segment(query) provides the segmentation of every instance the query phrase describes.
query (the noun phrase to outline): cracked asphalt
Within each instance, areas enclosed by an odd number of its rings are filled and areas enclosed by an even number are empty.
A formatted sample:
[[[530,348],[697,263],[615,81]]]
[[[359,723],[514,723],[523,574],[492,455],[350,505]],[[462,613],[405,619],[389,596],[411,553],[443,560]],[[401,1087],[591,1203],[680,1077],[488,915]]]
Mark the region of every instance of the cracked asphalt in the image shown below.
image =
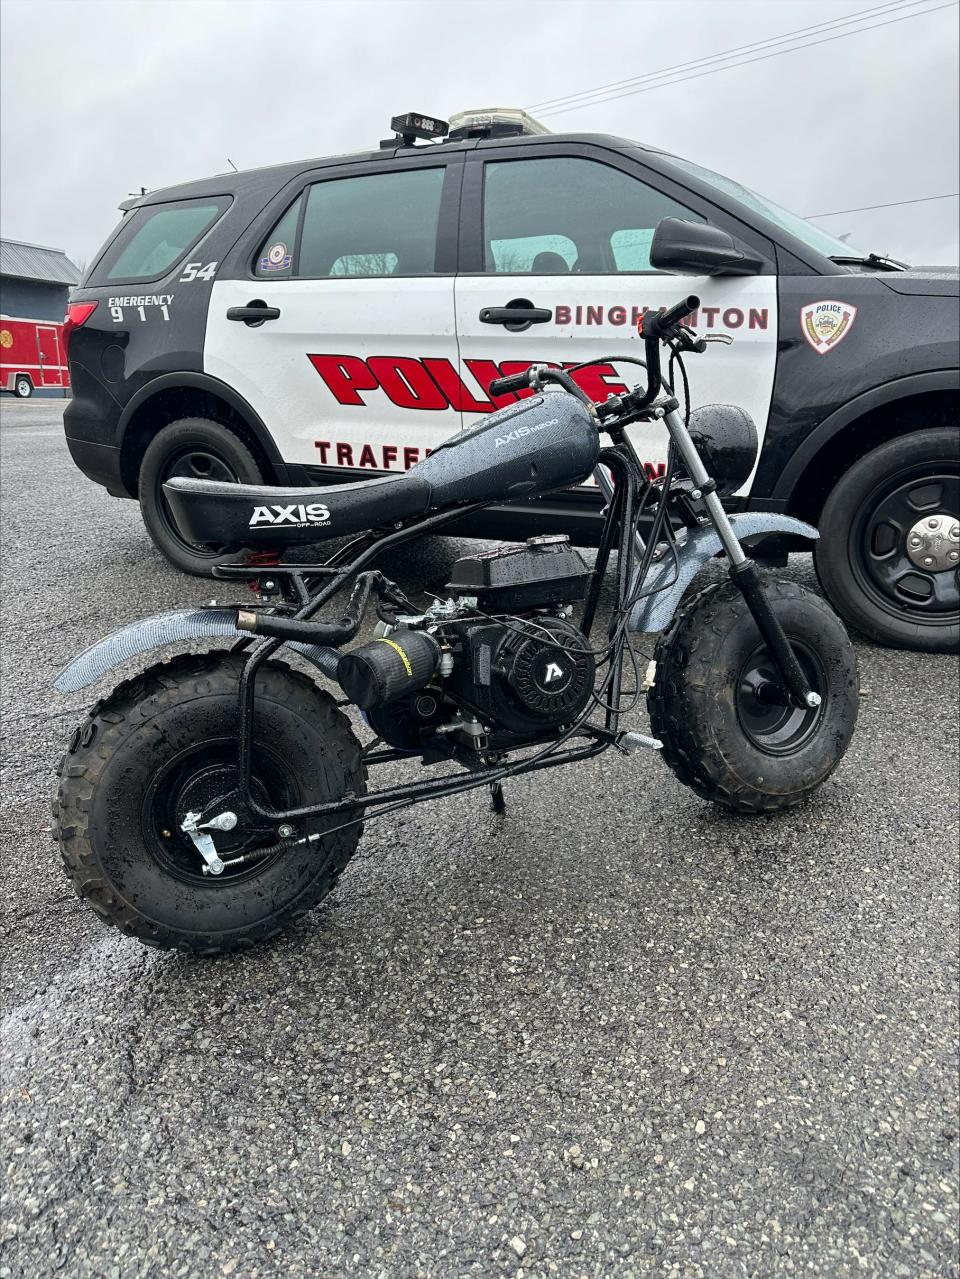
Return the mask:
[[[132,619],[224,590],[174,573],[152,548],[133,503],[115,501],[76,471],[63,445],[59,402],[2,403],[4,604],[3,967],[4,1138],[0,1277],[386,1276],[743,1277],[778,1275],[941,1279],[958,1274],[957,661],[858,645],[864,699],[857,735],[844,763],[809,806],[778,818],[731,818],[687,793],[654,756],[612,757],[509,782],[506,819],[497,819],[477,792],[372,822],[334,897],[274,944],[246,955],[209,961],[150,951],[102,926],[67,885],[50,840],[49,799],[56,762],[79,711],[108,685],[63,698],[48,688],[51,675],[75,651]],[[441,581],[457,544],[438,538],[390,560],[388,571],[417,588]],[[809,558],[796,558],[786,574],[814,586]]]

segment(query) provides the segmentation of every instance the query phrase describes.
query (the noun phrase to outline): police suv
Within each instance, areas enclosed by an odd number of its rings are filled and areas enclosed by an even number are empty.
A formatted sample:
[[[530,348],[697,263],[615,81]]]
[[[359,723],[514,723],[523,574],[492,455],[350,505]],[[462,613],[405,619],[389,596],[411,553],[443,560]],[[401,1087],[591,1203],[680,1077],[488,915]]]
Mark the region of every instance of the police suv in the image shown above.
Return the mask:
[[[637,324],[642,314],[694,291],[703,303],[691,326],[733,339],[697,359],[692,403],[734,402],[752,414],[762,442],[757,464],[730,507],[790,513],[821,526],[815,564],[826,595],[851,625],[881,642],[933,651],[957,646],[960,477],[958,458],[958,292],[956,271],[912,267],[851,247],[726,177],[650,146],[601,134],[551,134],[522,111],[463,112],[448,123],[413,114],[393,120],[394,136],[374,151],[227,174],[149,193],[122,206],[125,214],[71,299],[65,330],[74,395],[64,414],[67,442],[78,467],[116,496],[139,498],[147,529],[162,553],[187,573],[208,574],[222,548],[192,544],[179,533],[162,494],[171,475],[319,487],[411,467],[446,437],[515,397],[489,395],[491,380],[540,361],[564,365],[605,357],[577,377],[595,400],[634,384],[637,371],[617,357],[638,355]],[[584,544],[596,537],[601,498],[595,486],[487,511],[460,532],[515,537],[562,530]],[[685,259],[681,236],[670,270],[650,268],[650,243],[657,224],[666,217],[719,227],[736,246],[711,269]],[[651,476],[664,470],[665,439],[652,428],[635,439]],[[782,540],[768,555],[794,549]]]

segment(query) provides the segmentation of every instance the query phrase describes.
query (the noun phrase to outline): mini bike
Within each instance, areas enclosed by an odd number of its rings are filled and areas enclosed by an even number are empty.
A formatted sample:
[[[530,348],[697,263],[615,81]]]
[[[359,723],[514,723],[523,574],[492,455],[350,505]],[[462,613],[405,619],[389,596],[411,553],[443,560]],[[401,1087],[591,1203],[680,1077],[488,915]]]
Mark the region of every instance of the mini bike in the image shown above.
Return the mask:
[[[773,532],[815,539],[816,530],[788,517],[751,513],[727,516],[720,498],[742,485],[756,463],[757,433],[747,413],[717,404],[684,412],[660,370],[663,344],[686,382],[681,357],[707,345],[683,322],[699,304],[690,296],[669,311],[644,316],[646,385],[594,404],[565,370],[539,365],[491,384],[491,395],[522,397],[450,439],[407,473],[322,489],[286,490],[174,477],[164,487],[177,525],[194,541],[248,549],[245,561],[215,570],[225,580],[254,581],[256,604],[172,612],[125,628],[74,659],[56,679],[59,690],[83,688],[123,660],[171,642],[216,636],[230,643],[219,651],[178,656],[118,685],[76,728],[60,766],[55,828],[68,876],[102,919],[151,945],[215,954],[266,939],[327,896],[359,843],[364,822],[416,803],[485,786],[502,812],[504,782],[522,774],[583,761],[608,750],[656,749],[680,780],[704,798],[741,813],[773,812],[807,799],[837,767],[854,733],[858,698],[854,652],[841,623],[827,604],[795,583],[762,578],[741,539]],[[465,556],[455,564],[444,596],[420,607],[372,565],[383,550],[435,532],[466,512],[583,483],[593,473],[608,499],[594,568],[561,535]],[[626,430],[632,423],[661,419],[671,439],[665,476],[646,477]],[[276,549],[359,533],[323,563],[283,563]],[[430,768],[405,784],[367,786],[377,767],[407,759]],[[700,567],[722,552],[729,578],[681,599]],[[600,591],[615,551],[615,606],[602,636],[595,638]],[[651,736],[623,726],[646,682]],[[339,695],[276,658],[283,645],[300,655]],[[640,663],[634,636],[658,631],[653,663]],[[372,640],[349,648],[371,607],[379,619]],[[373,738],[362,744],[343,706],[357,707]],[[333,615],[320,611],[350,590]]]

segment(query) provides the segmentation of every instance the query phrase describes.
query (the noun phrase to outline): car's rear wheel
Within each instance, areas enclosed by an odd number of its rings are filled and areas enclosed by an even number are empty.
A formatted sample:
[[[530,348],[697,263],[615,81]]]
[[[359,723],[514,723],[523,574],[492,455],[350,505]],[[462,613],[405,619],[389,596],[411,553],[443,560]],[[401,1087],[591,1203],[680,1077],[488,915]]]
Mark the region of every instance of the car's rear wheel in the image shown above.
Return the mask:
[[[33,386],[30,378],[24,375],[19,375],[15,381],[15,393],[18,398],[31,398],[33,391]]]
[[[260,466],[246,445],[228,428],[210,419],[188,418],[171,423],[158,433],[145,452],[139,474],[139,499],[145,526],[155,544],[169,561],[184,572],[199,576],[210,576],[214,565],[237,558],[235,553],[227,554],[221,545],[192,543],[177,528],[163,492],[163,484],[174,476],[259,485],[265,481]]]
[[[819,522],[820,537],[814,552],[816,569],[825,593],[847,622],[869,638],[890,646],[935,652],[955,651],[960,643],[960,435],[953,426],[914,432],[881,445],[856,463],[830,492]]]

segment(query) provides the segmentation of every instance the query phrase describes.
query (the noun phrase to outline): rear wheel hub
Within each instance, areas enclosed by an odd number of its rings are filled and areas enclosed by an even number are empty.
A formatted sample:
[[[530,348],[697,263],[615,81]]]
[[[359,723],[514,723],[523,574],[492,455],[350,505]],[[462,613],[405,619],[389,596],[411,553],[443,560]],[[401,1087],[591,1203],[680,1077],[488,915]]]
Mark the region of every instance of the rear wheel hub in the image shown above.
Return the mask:
[[[226,867],[214,882],[259,874],[279,855],[230,868],[231,859],[277,841],[276,826],[252,816],[239,801],[235,741],[202,742],[180,753],[156,774],[142,804],[141,823],[145,845],[160,864],[173,876],[192,882],[211,883],[204,873],[204,860],[183,825],[190,813],[214,816],[229,809],[236,814],[237,822],[229,830],[206,829]],[[299,795],[282,759],[259,745],[255,754],[251,791],[257,802],[265,806],[297,804]]]

